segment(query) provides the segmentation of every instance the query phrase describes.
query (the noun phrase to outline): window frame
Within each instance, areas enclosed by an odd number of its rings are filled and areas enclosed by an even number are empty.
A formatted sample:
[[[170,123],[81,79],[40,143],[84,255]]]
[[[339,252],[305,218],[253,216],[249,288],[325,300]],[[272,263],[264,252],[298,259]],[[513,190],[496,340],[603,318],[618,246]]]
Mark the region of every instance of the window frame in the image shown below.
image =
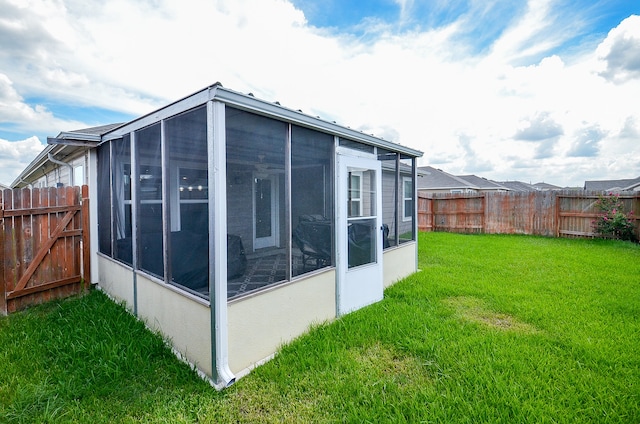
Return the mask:
[[[348,203],[349,201],[348,214],[349,217],[359,217],[363,216],[363,205],[362,201],[363,187],[363,171],[349,171],[349,196]],[[355,177],[358,179],[358,188],[354,190],[352,183],[352,178]],[[357,203],[358,207],[358,211],[356,215],[352,213],[354,203]],[[357,197],[352,196],[355,193],[357,193]]]
[[[405,222],[411,221],[413,218],[413,203],[414,199],[413,192],[413,178],[411,177],[403,176],[402,179],[402,221]],[[405,197],[406,189],[406,184],[408,183],[410,187],[410,192],[412,193],[410,197]],[[411,201],[411,207],[407,209],[407,201]]]

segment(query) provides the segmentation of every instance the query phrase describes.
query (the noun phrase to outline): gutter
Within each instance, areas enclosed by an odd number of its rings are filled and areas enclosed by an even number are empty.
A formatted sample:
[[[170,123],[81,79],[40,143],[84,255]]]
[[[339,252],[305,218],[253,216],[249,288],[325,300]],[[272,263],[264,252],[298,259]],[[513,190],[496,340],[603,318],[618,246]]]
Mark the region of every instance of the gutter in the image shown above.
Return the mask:
[[[48,154],[48,159],[53,163],[57,164],[61,166],[68,166],[69,168],[69,184],[70,186],[74,186],[74,181],[73,168],[71,164],[55,159],[52,153],[50,151]]]
[[[18,180],[18,184],[22,183],[26,184],[24,185],[30,188],[28,189],[33,189],[33,184],[26,181],[21,177],[19,175]]]

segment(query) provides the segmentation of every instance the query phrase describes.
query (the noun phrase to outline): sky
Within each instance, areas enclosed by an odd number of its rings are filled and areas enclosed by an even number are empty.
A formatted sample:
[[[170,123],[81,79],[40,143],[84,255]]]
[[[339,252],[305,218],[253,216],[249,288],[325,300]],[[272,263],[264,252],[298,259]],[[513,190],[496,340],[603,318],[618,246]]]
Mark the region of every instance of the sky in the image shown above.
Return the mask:
[[[472,174],[499,181],[545,182],[561,186],[584,186],[584,181],[640,177],[640,2],[633,0],[211,0],[0,0],[0,182],[8,186],[45,146],[47,137],[66,131],[131,120],[219,81],[227,88],[281,104],[425,152],[418,165],[430,165],[456,175]]]

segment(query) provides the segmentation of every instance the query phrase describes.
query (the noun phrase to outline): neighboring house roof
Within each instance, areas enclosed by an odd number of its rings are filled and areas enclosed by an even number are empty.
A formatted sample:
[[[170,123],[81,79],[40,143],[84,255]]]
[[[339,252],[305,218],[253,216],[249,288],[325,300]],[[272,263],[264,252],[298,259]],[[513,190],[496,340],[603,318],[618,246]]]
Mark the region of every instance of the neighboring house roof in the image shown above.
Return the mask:
[[[6,185],[0,183],[0,190],[9,189],[10,187]]]
[[[491,180],[471,174],[456,176],[430,166],[418,167],[418,189],[425,191],[448,191],[455,190],[484,192],[493,191],[510,191],[523,192],[553,190],[562,190],[562,188],[554,185],[542,182],[534,184],[529,184],[519,181],[504,181],[500,182]]]
[[[100,136],[118,127],[123,125],[123,123],[113,123],[115,124],[110,124],[93,127],[77,130],[73,130],[68,133],[80,134],[97,135]]]
[[[418,167],[418,172],[420,175],[418,179],[417,186],[418,190],[478,190],[480,188],[461,178],[430,166]]]
[[[590,191],[626,191],[637,190],[640,186],[640,177],[633,179],[605,180],[601,180],[585,181],[584,189]]]
[[[508,188],[494,181],[489,180],[485,178],[474,175],[468,175],[456,176],[430,166],[418,167],[418,189],[426,191],[432,190],[436,190],[491,191],[508,190]]]
[[[537,190],[543,191],[548,190],[562,190],[562,188],[561,187],[546,183],[542,182],[537,183],[533,184],[533,187]]]
[[[477,187],[483,191],[504,190],[508,190],[508,188],[504,186],[499,183],[489,180],[485,178],[474,175],[462,175],[457,178],[461,178],[466,181]]]
[[[497,183],[505,187],[510,191],[521,192],[526,192],[539,191],[533,186],[534,185],[519,181],[502,181]]]

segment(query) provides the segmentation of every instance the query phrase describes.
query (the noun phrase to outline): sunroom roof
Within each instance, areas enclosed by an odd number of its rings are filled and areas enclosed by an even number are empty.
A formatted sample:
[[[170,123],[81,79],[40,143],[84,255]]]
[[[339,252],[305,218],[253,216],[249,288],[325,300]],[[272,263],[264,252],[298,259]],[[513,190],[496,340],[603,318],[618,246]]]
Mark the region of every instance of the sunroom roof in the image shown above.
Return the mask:
[[[200,105],[212,100],[216,100],[236,108],[271,117],[284,120],[295,124],[323,131],[334,135],[351,139],[374,146],[405,154],[412,157],[422,157],[422,152],[375,136],[306,114],[299,110],[290,109],[281,105],[277,102],[270,102],[256,98],[251,94],[244,94],[223,87],[221,83],[216,83],[162,108],[122,125],[103,135],[102,141],[106,141],[120,137],[125,134]]]

